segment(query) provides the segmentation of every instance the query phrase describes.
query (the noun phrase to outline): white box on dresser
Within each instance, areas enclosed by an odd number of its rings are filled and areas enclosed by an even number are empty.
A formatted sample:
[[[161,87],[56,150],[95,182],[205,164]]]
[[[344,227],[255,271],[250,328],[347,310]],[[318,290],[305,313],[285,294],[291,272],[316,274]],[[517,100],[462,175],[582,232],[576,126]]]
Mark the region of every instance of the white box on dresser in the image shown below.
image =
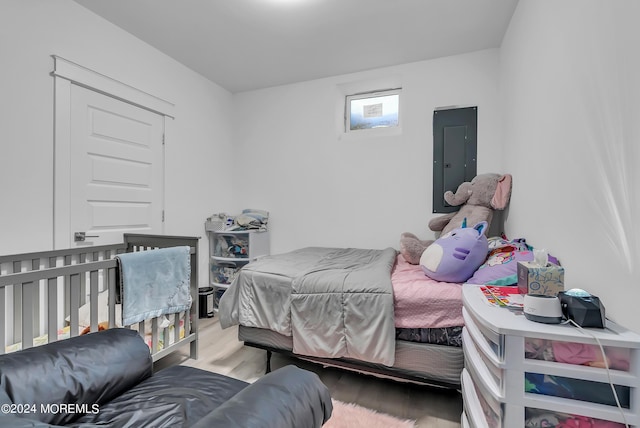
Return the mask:
[[[624,419],[619,408],[613,403],[604,404],[609,398],[604,393],[601,402],[597,402],[586,392],[601,391],[606,386],[612,398],[607,370],[603,368],[531,358],[530,350],[536,346],[548,345],[551,350],[564,346],[589,347],[598,345],[592,336],[571,325],[550,325],[529,321],[523,315],[490,304],[482,292],[480,286],[465,284],[463,288],[464,317],[463,342],[465,365],[462,376],[462,385],[464,404],[462,423],[474,427],[525,427],[526,415],[538,414],[592,418],[601,422],[608,421],[640,428],[640,335],[625,329],[608,320],[606,329],[588,328],[588,332],[596,336],[607,352],[628,356],[628,360],[623,360],[624,368],[610,369],[611,380],[624,394]],[[532,376],[545,376],[581,386],[578,393],[585,396],[568,398],[525,391],[525,382],[531,390],[530,380]]]

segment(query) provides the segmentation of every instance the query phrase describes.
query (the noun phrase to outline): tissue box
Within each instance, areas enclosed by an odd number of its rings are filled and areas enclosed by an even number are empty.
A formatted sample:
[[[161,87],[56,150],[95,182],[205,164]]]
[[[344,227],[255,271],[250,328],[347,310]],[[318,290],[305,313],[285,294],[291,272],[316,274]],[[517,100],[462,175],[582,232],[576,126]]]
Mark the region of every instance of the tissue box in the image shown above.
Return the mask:
[[[518,262],[517,267],[518,289],[521,294],[556,296],[560,291],[564,291],[564,268],[553,264],[549,264],[545,267],[540,266],[531,262]]]

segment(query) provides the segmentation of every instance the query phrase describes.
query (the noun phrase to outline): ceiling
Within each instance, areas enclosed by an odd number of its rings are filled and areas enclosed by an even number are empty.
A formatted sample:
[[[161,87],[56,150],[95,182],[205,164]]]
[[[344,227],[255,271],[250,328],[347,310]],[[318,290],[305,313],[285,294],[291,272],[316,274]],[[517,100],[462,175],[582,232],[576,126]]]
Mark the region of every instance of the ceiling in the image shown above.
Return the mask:
[[[233,93],[303,81],[499,47],[518,0],[75,0],[75,1]]]

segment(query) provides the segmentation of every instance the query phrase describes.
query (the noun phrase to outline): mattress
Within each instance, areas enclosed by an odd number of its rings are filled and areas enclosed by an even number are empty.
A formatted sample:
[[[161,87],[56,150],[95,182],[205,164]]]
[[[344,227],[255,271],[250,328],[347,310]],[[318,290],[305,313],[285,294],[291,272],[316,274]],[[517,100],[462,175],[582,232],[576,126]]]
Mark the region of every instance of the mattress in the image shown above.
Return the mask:
[[[419,343],[401,340],[396,340],[395,361],[393,367],[345,359],[335,360],[346,362],[361,368],[363,372],[382,373],[403,378],[410,377],[428,383],[450,386],[460,385],[460,377],[464,363],[463,349],[459,347]],[[293,345],[292,338],[270,330],[251,327],[239,326],[238,339],[248,344],[259,345],[270,349],[291,352]]]
[[[443,328],[461,326],[465,325],[462,315],[462,286],[458,283],[439,282],[427,277],[419,266],[410,264],[404,259],[402,255],[398,255],[391,277],[394,296],[394,319],[395,327],[412,329],[425,328]]]
[[[236,324],[272,330],[293,337],[293,348],[296,354],[330,358],[349,358],[387,365],[393,365],[395,344],[394,301],[391,274],[396,261],[397,251],[389,247],[382,250],[349,248],[306,247],[286,253],[260,258],[244,266],[237,277],[221,298],[219,308],[220,324],[222,328]]]
[[[461,347],[462,343],[462,327],[464,323],[462,316],[462,307],[461,284],[435,281],[425,275],[420,266],[409,264],[402,255],[398,255],[391,279],[394,293],[394,321],[396,328],[396,339],[407,341]]]
[[[296,352],[296,357],[317,362],[327,366],[337,366],[378,375],[395,377],[450,387],[459,387],[464,358],[461,346],[461,332],[464,321],[462,315],[462,284],[439,282],[426,276],[419,266],[409,264],[401,255],[397,255],[395,265],[391,273],[391,279],[393,291],[394,321],[395,326],[394,363],[390,366],[346,358],[324,358],[312,357]],[[239,339],[250,345],[293,354],[294,345],[292,336],[263,325],[248,326],[239,325]],[[267,288],[272,299],[275,286],[271,283],[274,276],[264,279],[272,285]],[[266,298],[257,300],[272,301]],[[270,305],[272,312],[275,305]]]

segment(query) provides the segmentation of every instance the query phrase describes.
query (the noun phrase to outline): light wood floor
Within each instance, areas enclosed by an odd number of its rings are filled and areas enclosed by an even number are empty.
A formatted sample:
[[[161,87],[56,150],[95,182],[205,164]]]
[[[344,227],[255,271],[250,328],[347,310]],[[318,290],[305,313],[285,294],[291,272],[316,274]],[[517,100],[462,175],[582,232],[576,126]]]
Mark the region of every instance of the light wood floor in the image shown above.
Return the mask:
[[[333,398],[345,402],[353,403],[401,418],[417,420],[417,428],[460,428],[460,416],[462,412],[462,398],[459,392],[381,379],[333,368],[324,368],[319,365],[277,354],[272,357],[272,370],[289,364],[293,364],[316,373],[329,389]],[[156,370],[175,364],[190,366],[222,374],[249,382],[253,382],[264,374],[266,363],[266,351],[244,346],[237,338],[237,327],[221,330],[218,318],[200,319],[198,360],[188,359],[188,345],[183,350],[169,355],[155,364]]]

